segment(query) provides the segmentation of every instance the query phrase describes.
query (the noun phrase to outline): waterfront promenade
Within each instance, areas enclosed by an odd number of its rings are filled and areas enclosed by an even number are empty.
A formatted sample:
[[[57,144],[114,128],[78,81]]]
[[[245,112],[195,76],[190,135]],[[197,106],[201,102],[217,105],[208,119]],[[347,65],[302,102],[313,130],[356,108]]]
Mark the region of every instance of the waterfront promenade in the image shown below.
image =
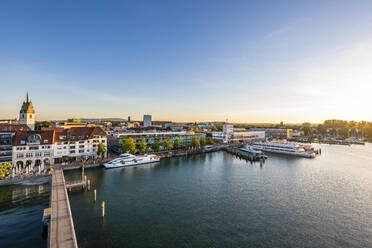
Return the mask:
[[[49,242],[48,247],[53,248],[78,247],[75,232],[72,216],[70,205],[66,188],[65,180],[61,166],[56,166],[52,175],[51,205],[51,218],[49,232]]]

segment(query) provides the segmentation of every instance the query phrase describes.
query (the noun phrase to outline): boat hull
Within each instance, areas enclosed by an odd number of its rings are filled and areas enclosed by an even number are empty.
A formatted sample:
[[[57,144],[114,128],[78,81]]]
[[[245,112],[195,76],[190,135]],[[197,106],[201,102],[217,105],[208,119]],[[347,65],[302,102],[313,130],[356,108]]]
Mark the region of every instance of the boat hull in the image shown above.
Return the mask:
[[[307,158],[315,158],[315,154],[313,153],[298,153],[292,152],[280,151],[276,151],[268,149],[262,149],[254,148],[256,149],[264,152],[276,154],[279,154],[293,156]]]
[[[155,163],[160,161],[160,159],[152,159],[154,160],[143,161],[131,163],[123,164],[122,163],[108,164],[107,163],[103,165],[106,169],[118,168],[129,167],[135,166],[143,164]]]

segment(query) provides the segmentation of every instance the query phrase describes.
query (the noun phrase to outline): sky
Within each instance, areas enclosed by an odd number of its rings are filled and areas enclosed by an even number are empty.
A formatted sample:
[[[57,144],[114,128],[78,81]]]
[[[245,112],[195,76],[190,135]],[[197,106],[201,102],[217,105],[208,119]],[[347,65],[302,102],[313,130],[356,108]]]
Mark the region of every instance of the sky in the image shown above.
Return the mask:
[[[143,114],[151,114],[154,120],[193,121],[208,121],[255,122],[318,123],[328,119],[364,120],[372,121],[371,99],[372,81],[372,1],[367,0],[345,1],[341,0],[325,1],[279,1],[191,0],[75,1],[2,0],[0,6],[0,118],[16,118],[28,90],[34,106],[37,120],[50,120],[70,118],[106,118],[110,117],[142,119]]]

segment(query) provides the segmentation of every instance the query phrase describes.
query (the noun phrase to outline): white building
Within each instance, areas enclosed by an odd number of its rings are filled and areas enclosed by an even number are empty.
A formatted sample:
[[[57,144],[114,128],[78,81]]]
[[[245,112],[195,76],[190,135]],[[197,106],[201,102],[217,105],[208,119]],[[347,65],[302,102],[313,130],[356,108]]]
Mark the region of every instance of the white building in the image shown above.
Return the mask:
[[[80,160],[81,158],[86,159],[94,159],[98,158],[97,152],[98,150],[98,146],[101,142],[105,148],[106,151],[105,158],[107,153],[107,136],[105,132],[99,127],[75,127],[67,129],[55,129],[54,146],[54,162],[59,163]]]
[[[150,115],[144,115],[143,118],[143,127],[148,127],[152,126],[152,116]]]
[[[14,165],[13,172],[15,174],[21,174],[38,173],[48,168],[53,164],[53,150],[54,146],[53,143],[54,131],[18,131],[15,136],[13,147],[13,155],[12,153],[13,167]]]
[[[264,140],[265,138],[265,132],[263,131],[234,131],[233,125],[229,124],[225,124],[222,132],[212,132],[212,135],[213,139],[217,140],[224,143],[239,142],[247,142],[251,141]]]
[[[32,103],[33,102],[29,100],[28,93],[27,93],[26,97],[26,101],[23,102],[20,112],[19,117],[19,123],[21,124],[25,124],[29,126],[31,130],[34,130],[35,128],[35,112]]]

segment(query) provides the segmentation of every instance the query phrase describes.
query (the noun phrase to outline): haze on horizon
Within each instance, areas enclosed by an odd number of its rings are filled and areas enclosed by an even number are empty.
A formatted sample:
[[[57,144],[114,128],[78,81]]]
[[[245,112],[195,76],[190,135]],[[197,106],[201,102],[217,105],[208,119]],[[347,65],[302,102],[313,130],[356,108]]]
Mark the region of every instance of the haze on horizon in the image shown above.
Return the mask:
[[[0,31],[1,38],[0,55],[0,119],[17,117],[22,103],[28,90],[35,108],[37,120],[83,117],[88,118],[115,117],[141,119],[143,114],[152,114],[154,120],[190,121],[222,121],[227,118],[234,122],[322,122],[326,119],[366,120],[372,121],[370,98],[372,87],[372,1],[207,1],[56,1],[6,1],[1,2]]]

